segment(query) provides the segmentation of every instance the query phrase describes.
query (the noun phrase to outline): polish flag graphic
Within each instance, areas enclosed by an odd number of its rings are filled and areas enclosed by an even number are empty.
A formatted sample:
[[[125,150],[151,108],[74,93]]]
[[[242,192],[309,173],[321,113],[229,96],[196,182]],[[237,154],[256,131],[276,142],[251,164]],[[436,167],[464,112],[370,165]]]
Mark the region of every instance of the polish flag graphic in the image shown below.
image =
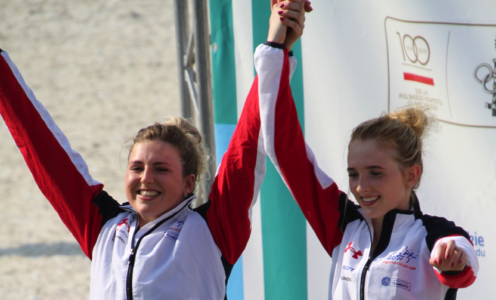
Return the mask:
[[[411,73],[404,72],[404,80],[413,81],[430,85],[434,86],[434,82],[433,78],[428,77],[415,74]]]

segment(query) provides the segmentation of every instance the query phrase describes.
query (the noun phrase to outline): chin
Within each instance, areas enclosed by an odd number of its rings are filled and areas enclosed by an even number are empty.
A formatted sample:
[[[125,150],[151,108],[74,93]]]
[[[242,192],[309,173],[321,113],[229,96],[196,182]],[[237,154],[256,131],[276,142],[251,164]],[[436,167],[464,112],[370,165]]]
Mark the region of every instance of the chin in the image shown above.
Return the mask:
[[[149,206],[145,204],[144,206],[143,204],[135,208],[135,211],[140,215],[146,218],[150,218],[159,216],[162,214],[159,212],[157,212],[157,209]]]
[[[366,217],[370,218],[371,219],[381,218],[384,217],[385,213],[380,212],[374,209],[365,208],[361,207]]]

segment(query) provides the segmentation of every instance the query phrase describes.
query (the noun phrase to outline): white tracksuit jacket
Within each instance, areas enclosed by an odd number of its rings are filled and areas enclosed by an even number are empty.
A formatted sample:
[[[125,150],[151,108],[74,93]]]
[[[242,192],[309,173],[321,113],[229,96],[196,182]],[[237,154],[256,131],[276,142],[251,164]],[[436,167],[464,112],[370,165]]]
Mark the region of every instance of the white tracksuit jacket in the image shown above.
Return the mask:
[[[264,93],[252,94],[259,97],[260,115],[262,127],[261,132],[264,148],[293,195],[326,251],[332,258],[329,286],[329,299],[455,299],[457,288],[466,287],[474,282],[478,269],[478,263],[476,255],[467,233],[446,219],[425,215],[421,212],[418,200],[414,198],[412,211],[392,210],[385,215],[380,240],[374,252],[370,253],[373,231],[370,219],[366,217],[359,206],[355,206],[337,186],[335,182],[320,169],[313,153],[305,142],[298,118],[289,83],[289,75],[294,67],[294,58],[289,58],[284,46],[266,43],[257,48],[255,56],[255,66],[258,73],[258,86]],[[433,268],[428,261],[432,253],[436,253],[438,243],[454,239],[458,246],[463,248],[468,255],[467,267],[461,272],[447,274]]]
[[[265,171],[266,151],[287,183],[306,217],[329,254],[334,258],[330,281],[330,299],[359,299],[361,290],[365,293],[363,299],[392,299],[396,298],[429,299],[453,298],[457,288],[469,285],[475,278],[479,266],[466,239],[466,233],[445,220],[422,215],[416,203],[414,212],[391,212],[391,225],[385,225],[382,236],[392,238],[387,243],[381,242],[369,263],[370,233],[367,220],[355,206],[349,204],[345,215],[341,212],[345,198],[334,182],[318,168],[314,156],[303,140],[289,86],[289,77],[293,73],[296,62],[283,50],[267,46],[259,46],[255,56],[257,75],[228,149],[223,158],[214,182],[208,203],[195,210],[188,208],[189,198],[157,220],[136,231],[136,216],[130,205],[120,205],[103,191],[103,185],[92,179],[83,160],[70,146],[67,140],[29,88],[7,54],[0,50],[0,112],[26,161],[38,185],[92,262],[91,299],[224,299],[227,280],[231,269],[246,245],[251,231],[250,210],[256,199]],[[435,249],[435,243],[446,236],[458,239],[456,243],[468,249],[469,263],[464,272],[456,275],[440,274],[425,264],[426,257]],[[364,271],[366,263],[370,271]],[[136,253],[131,255],[133,246]]]
[[[191,194],[184,202],[154,221],[137,230],[137,215],[129,204],[120,205],[105,192],[102,184],[92,179],[84,161],[78,153],[71,149],[70,144],[41,103],[37,100],[6,52],[0,50],[0,112],[39,187],[74,236],[84,252],[92,261],[90,298],[96,300],[107,299],[111,300],[196,299],[220,300],[226,298],[226,284],[232,267],[244,250],[251,232],[251,208],[256,201],[265,170],[265,153],[259,145],[260,120],[257,114],[243,114],[233,135],[231,143],[223,158],[212,187],[208,202],[196,209],[190,209],[189,203],[195,197]],[[246,101],[246,110],[254,110],[258,105],[256,99]]]

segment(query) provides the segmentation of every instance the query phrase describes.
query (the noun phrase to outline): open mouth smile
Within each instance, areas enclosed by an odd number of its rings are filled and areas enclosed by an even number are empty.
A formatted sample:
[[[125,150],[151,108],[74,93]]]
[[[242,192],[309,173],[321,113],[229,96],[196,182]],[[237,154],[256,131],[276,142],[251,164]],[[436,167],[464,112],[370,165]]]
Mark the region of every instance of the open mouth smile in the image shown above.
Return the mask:
[[[151,190],[138,190],[137,193],[139,195],[147,197],[154,197],[160,195],[158,194],[162,194],[160,192]]]
[[[375,196],[371,197],[361,197],[361,201],[364,206],[371,206],[377,202],[381,197],[382,196]]]

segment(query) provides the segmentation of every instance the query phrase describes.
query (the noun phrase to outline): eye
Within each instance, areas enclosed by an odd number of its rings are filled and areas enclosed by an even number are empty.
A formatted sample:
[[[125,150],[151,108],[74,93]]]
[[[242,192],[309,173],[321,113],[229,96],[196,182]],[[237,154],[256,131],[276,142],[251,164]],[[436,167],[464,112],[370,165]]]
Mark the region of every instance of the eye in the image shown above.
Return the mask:
[[[169,166],[165,164],[158,164],[154,166],[155,173],[156,172],[160,173],[164,173],[171,172],[172,171],[170,167],[171,166]]]
[[[384,173],[376,171],[375,171],[371,171],[370,174],[375,177],[379,177]]]
[[[358,177],[358,173],[350,173],[348,174],[349,178],[357,178]]]
[[[128,169],[132,171],[139,172],[143,170],[143,167],[139,165],[132,164],[128,166]]]

